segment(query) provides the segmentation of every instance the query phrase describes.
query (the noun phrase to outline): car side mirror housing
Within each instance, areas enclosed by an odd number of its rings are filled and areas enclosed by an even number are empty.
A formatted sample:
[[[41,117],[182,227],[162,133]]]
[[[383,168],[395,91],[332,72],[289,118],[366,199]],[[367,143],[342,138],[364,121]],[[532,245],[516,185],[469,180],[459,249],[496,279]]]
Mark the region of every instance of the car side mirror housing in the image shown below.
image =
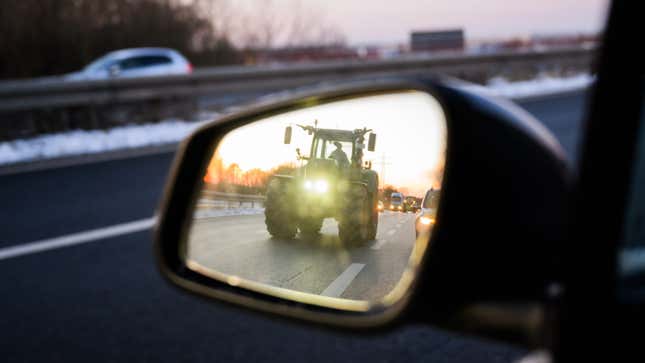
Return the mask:
[[[184,141],[178,149],[159,210],[154,251],[162,275],[175,286],[218,301],[302,322],[312,322],[339,329],[378,330],[403,324],[420,323],[504,339],[526,345],[538,344],[546,313],[549,289],[560,279],[561,245],[564,241],[571,174],[564,152],[553,136],[529,114],[508,101],[483,94],[477,87],[452,79],[419,78],[340,83],[332,87],[302,91],[285,98],[259,104],[204,125]],[[312,140],[336,140],[347,146],[353,142],[348,133],[324,124],[326,115],[345,116],[366,111],[380,113],[379,102],[369,103],[370,97],[403,96],[430,100],[432,112],[418,113],[427,124],[444,124],[443,133],[419,132],[426,140],[395,144],[381,131],[380,146],[395,162],[365,169],[357,162],[352,172],[339,172],[325,160],[334,147],[312,141],[311,154],[306,163],[265,164],[264,160],[293,156],[293,150],[262,152],[276,129],[278,138],[284,122],[294,123],[292,115],[322,120],[307,132]],[[387,293],[361,297],[350,291],[352,280],[379,281],[380,276],[395,272],[370,270],[371,260],[385,255],[379,253],[395,246],[360,224],[373,218],[357,211],[374,210],[378,219],[396,215],[396,205],[385,204],[383,213],[377,207],[385,185],[400,181],[399,174],[426,162],[433,167],[416,170],[431,178],[423,187],[440,194],[437,208],[422,207],[419,214],[405,214],[399,228],[426,228],[410,242],[409,262],[396,272],[400,277]],[[318,228],[307,210],[324,207],[326,193],[351,193],[352,205],[343,206],[358,220],[339,218],[338,230],[326,220],[321,232],[306,234]],[[337,278],[310,275],[325,270],[321,262],[313,264],[306,274],[289,274],[276,259],[279,255],[291,256],[291,266],[325,254],[350,257],[327,269],[342,272]],[[245,217],[245,223],[260,223],[257,231],[218,217],[222,212],[206,210],[219,198],[233,198],[250,210],[261,210],[259,217]],[[222,192],[230,180],[246,180],[246,189]],[[238,238],[263,241],[246,253]],[[293,217],[294,225],[285,222],[264,226],[265,219]],[[239,168],[223,181],[226,160]],[[280,203],[290,206],[281,214],[268,213]],[[421,152],[398,153],[412,145],[421,145]],[[271,170],[270,174],[245,174],[244,170]],[[263,184],[255,192],[248,180],[260,180]],[[385,166],[389,171],[385,182],[377,170]],[[369,134],[368,149],[373,150],[376,134]],[[284,134],[285,145],[292,134],[287,127]],[[355,180],[336,179],[345,175],[353,175]],[[238,148],[253,141],[254,148]],[[264,268],[277,275],[267,277]],[[397,234],[383,229],[384,236]],[[443,146],[432,149],[438,141]]]

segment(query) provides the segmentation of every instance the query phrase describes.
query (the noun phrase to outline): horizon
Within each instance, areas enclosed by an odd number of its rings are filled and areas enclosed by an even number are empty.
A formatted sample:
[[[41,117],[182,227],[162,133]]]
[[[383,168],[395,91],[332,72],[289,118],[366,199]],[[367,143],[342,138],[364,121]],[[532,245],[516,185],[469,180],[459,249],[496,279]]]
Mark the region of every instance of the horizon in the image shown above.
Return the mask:
[[[303,22],[331,32],[336,31],[345,41],[347,46],[394,46],[408,43],[410,34],[414,31],[434,31],[448,29],[463,29],[467,43],[539,36],[597,34],[602,32],[608,7],[608,0],[544,0],[531,3],[508,3],[503,0],[489,0],[483,7],[478,0],[432,0],[398,0],[395,8],[389,1],[373,0],[367,6],[364,2],[340,0],[314,1],[290,0],[266,1],[258,5],[247,1],[236,2],[232,12],[238,15],[251,14],[251,20],[277,16],[282,22],[282,29],[288,23],[298,23],[299,29],[310,30]],[[282,47],[287,36],[283,34],[274,46]]]

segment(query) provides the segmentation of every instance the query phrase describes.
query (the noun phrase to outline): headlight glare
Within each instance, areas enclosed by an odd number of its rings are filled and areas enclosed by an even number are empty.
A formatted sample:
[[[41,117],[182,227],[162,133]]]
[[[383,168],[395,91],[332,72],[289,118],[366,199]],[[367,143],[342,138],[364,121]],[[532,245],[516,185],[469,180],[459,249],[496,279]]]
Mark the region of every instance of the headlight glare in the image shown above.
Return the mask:
[[[433,218],[425,217],[421,217],[420,219],[420,223],[424,225],[427,225],[434,224],[435,220]]]
[[[327,181],[323,180],[317,180],[315,184],[315,190],[320,193],[323,193],[327,191],[328,189],[328,185]]]

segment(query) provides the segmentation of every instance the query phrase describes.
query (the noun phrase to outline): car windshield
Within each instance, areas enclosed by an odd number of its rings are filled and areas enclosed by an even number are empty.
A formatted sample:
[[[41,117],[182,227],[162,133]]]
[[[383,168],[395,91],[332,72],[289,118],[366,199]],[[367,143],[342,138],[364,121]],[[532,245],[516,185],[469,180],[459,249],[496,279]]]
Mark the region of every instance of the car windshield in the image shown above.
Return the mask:
[[[601,43],[609,0],[486,1],[121,0],[9,1],[0,10],[0,272],[4,275],[0,303],[5,330],[2,347],[3,361],[43,361],[92,355],[99,360],[175,362],[180,360],[248,360],[521,362],[526,351],[519,344],[500,344],[435,328],[426,321],[367,336],[265,318],[223,305],[194,300],[170,288],[156,272],[161,259],[151,258],[151,229],[165,219],[159,218],[161,199],[169,201],[163,186],[205,167],[210,172],[192,188],[204,185],[205,196],[191,200],[199,216],[194,223],[205,233],[203,252],[234,267],[256,268],[258,283],[272,282],[277,289],[311,288],[307,291],[324,296],[311,302],[338,298],[338,308],[312,307],[316,312],[343,316],[348,323],[381,322],[407,306],[409,294],[391,310],[376,300],[389,292],[403,274],[412,281],[425,262],[406,268],[414,247],[416,260],[424,249],[433,253],[447,244],[416,243],[417,224],[431,231],[441,231],[444,207],[469,195],[455,190],[455,198],[438,199],[425,197],[432,186],[440,193],[461,175],[476,187],[487,183],[488,173],[467,173],[450,165],[462,153],[452,146],[462,145],[456,130],[468,124],[453,120],[467,109],[451,108],[451,112],[414,113],[414,104],[443,111],[449,100],[441,99],[435,107],[436,86],[429,96],[367,102],[346,113],[320,94],[351,102],[358,88],[373,96],[394,78],[413,82],[416,90],[421,81],[451,79],[443,89],[478,90],[468,109],[485,105],[485,92],[531,115],[530,130],[516,129],[505,137],[529,134],[548,137],[549,148],[563,149],[574,166],[581,149],[590,85],[597,78],[593,60],[603,49]],[[326,216],[318,233],[301,238],[300,232],[315,232],[318,221],[302,220],[293,240],[272,239],[265,222],[268,183],[276,176],[300,180],[317,172],[310,189],[283,200],[285,214],[313,210],[323,204],[305,201],[304,194],[314,200],[345,186],[338,179],[360,166],[376,174],[369,196],[380,200],[376,238],[341,248],[337,219]],[[281,119],[280,127],[267,127],[246,142],[220,149],[225,157],[208,164],[195,161],[195,171],[175,174],[174,157],[189,151],[197,157],[193,142],[189,150],[180,142],[196,129],[226,121],[230,113],[247,112],[249,126],[262,118],[256,110],[299,98],[299,106],[289,110],[303,117]],[[645,208],[632,209],[620,266],[626,278],[645,270],[645,239],[636,225]],[[360,150],[332,131],[374,129],[375,151],[368,151],[370,132],[364,135],[362,164],[345,168],[329,157],[336,148],[329,139],[339,140],[348,160]],[[170,63],[157,67],[123,69],[122,62],[146,54],[168,55]],[[482,170],[501,146],[492,142],[493,124],[487,125],[490,150],[463,149],[479,161],[473,170]],[[362,321],[357,312],[342,312],[343,299],[364,298],[368,292],[371,310]],[[635,177],[634,207],[645,206],[645,178]],[[267,304],[304,311],[311,305],[268,297]],[[487,292],[483,287],[470,292],[466,283],[448,288],[472,297]],[[224,295],[241,287],[235,277],[219,284]],[[343,208],[343,214],[355,211],[345,222],[365,219],[363,208]],[[481,231],[483,250],[496,241],[491,228]],[[464,276],[475,271],[461,266],[470,256],[465,249],[455,270]],[[504,196],[477,188],[493,205]],[[615,190],[597,190],[599,199],[619,198]],[[174,231],[186,236],[191,224],[178,222]],[[472,205],[475,217],[486,214],[486,205]],[[306,125],[325,132],[309,133],[297,125]],[[189,208],[174,211],[174,217],[188,216]],[[291,144],[284,144],[286,127],[290,126]],[[540,312],[544,306],[531,302],[530,311]],[[520,157],[514,148],[506,150],[510,157]],[[522,283],[510,286],[509,293],[524,287]],[[584,259],[586,245],[575,251]],[[418,197],[413,208],[406,197]],[[261,295],[249,291],[243,299]]]
[[[88,65],[83,69],[86,72],[95,72],[100,70],[109,68],[112,65],[118,61],[118,58],[112,53],[111,53],[99,58]]]

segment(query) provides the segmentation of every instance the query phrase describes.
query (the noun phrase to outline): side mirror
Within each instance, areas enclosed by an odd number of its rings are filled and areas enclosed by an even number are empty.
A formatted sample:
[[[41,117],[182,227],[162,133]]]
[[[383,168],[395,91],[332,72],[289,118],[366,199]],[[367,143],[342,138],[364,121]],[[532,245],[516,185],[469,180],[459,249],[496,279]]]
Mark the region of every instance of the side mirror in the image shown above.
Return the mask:
[[[373,152],[375,149],[376,135],[375,133],[371,133],[369,136],[368,143],[368,151]]]
[[[290,144],[291,142],[292,131],[292,127],[291,126],[287,126],[285,129],[284,136],[284,144]]]
[[[547,289],[558,277],[566,226],[566,203],[570,190],[570,170],[561,148],[549,132],[528,114],[509,102],[479,94],[467,85],[453,81],[388,79],[383,81],[351,83],[292,94],[291,98],[252,107],[201,127],[180,145],[160,208],[154,248],[161,273],[176,286],[210,298],[274,315],[347,329],[381,329],[398,324],[424,324],[510,340],[523,344],[536,344],[547,313]],[[339,173],[326,162],[328,153],[318,140],[339,140],[346,144],[352,142],[353,130],[367,127],[380,134],[379,148],[388,154],[388,164],[373,169]],[[379,215],[378,197],[385,185],[420,196],[432,189],[438,201],[430,224],[419,215],[402,218],[398,213],[402,200],[388,202]],[[301,166],[293,163],[291,155],[273,146],[284,128],[302,119],[319,119],[316,135],[297,147],[311,147],[311,158]],[[392,118],[406,120],[392,126]],[[356,120],[371,120],[365,126]],[[222,204],[236,210],[221,210]],[[376,142],[372,133],[368,144]]]

